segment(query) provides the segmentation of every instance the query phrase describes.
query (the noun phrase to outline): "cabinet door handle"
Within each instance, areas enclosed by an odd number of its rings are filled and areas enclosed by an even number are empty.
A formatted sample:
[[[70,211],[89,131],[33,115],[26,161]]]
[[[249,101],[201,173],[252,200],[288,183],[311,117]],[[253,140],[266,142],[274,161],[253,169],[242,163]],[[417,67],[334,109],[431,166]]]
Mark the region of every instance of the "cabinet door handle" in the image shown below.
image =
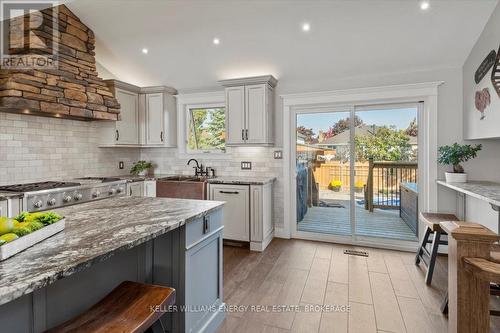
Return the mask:
[[[132,187],[130,187],[129,191],[129,195],[132,196]]]
[[[205,234],[209,232],[210,228],[210,220],[208,216],[205,216],[203,220],[203,234]]]
[[[115,138],[117,142],[119,139],[119,130],[115,130]]]
[[[245,132],[245,140],[248,140],[248,129],[246,129]]]
[[[161,131],[160,136],[161,141],[163,142],[164,140],[164,136],[163,131]]]
[[[245,138],[245,131],[246,130],[242,129],[242,139],[244,142]]]
[[[219,193],[226,194],[239,194],[239,192],[237,191],[224,191],[220,190]]]

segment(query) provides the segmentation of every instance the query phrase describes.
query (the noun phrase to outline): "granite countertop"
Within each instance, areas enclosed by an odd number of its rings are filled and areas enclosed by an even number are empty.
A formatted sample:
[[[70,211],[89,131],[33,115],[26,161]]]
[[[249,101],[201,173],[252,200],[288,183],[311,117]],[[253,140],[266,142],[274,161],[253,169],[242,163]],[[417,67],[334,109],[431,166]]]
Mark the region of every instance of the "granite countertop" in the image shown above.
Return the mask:
[[[209,183],[218,184],[223,184],[244,185],[264,185],[269,183],[273,183],[276,179],[275,177],[218,177],[214,178],[211,178],[207,180]]]
[[[448,183],[442,180],[438,180],[437,183],[441,185],[465,194],[487,202],[491,204],[496,206],[500,206],[500,183],[491,182],[487,181],[469,181],[465,183]]]
[[[13,192],[1,192],[0,190],[0,200],[6,200],[12,198],[19,198],[23,196],[23,193]]]
[[[153,175],[139,176],[131,175],[127,175],[111,176],[114,178],[120,178],[121,180],[125,180],[129,182],[145,181],[150,180],[157,180],[160,178],[162,178],[170,176],[175,176],[177,175],[169,174],[155,174]]]
[[[249,177],[245,176],[241,177],[229,176],[218,176],[214,178],[207,178],[208,183],[221,184],[246,185],[262,185],[274,182],[277,179],[274,177]],[[153,174],[155,175],[141,176],[126,175],[120,176],[111,176],[113,177],[122,179],[131,182],[149,180],[157,180],[161,178],[167,177],[178,176],[191,176],[196,177],[193,175],[167,174]]]
[[[27,249],[0,263],[0,305],[6,303],[40,288],[44,287],[57,280],[71,275],[85,269],[95,263],[100,262],[113,255],[117,251],[122,251],[131,248],[177,228],[212,211],[222,207],[223,202],[162,198],[136,197],[117,197],[53,210],[57,213],[66,217],[66,226],[65,230]]]

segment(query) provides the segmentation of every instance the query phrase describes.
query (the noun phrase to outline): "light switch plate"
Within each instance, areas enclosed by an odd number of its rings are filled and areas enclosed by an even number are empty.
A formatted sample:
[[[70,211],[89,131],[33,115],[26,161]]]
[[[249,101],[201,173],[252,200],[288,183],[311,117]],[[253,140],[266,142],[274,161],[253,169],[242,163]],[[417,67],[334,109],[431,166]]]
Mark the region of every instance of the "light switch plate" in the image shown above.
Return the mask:
[[[282,151],[280,150],[276,150],[278,151],[274,151],[274,159],[281,159],[283,158],[282,153]]]
[[[242,161],[241,164],[241,169],[244,170],[251,170],[252,168],[252,162],[244,161]]]

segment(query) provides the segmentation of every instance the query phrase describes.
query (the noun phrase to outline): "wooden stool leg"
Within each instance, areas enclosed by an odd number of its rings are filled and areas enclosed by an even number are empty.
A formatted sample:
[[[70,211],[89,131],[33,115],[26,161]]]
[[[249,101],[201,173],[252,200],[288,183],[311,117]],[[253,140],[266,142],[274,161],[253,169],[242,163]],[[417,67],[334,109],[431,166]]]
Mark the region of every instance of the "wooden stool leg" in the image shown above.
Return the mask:
[[[441,233],[440,231],[435,231],[433,237],[431,253],[430,257],[429,264],[426,275],[425,282],[428,285],[430,285],[432,281],[433,274],[436,258],[438,253],[438,249],[440,241]]]
[[[420,264],[420,258],[423,252],[423,249],[426,245],[428,241],[431,231],[429,227],[426,227],[425,233],[421,243],[417,251],[417,253],[415,259],[415,264],[418,265]]]

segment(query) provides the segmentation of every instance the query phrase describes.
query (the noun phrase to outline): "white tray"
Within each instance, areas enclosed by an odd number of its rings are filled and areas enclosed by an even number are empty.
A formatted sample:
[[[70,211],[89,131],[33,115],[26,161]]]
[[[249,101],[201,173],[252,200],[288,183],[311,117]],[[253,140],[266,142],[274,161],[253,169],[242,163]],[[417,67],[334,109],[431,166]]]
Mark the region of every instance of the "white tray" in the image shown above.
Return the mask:
[[[38,230],[26,235],[22,236],[15,240],[0,246],[0,262],[22,251],[47,238],[48,238],[61,231],[65,229],[65,220],[64,218],[56,222],[46,226]]]

